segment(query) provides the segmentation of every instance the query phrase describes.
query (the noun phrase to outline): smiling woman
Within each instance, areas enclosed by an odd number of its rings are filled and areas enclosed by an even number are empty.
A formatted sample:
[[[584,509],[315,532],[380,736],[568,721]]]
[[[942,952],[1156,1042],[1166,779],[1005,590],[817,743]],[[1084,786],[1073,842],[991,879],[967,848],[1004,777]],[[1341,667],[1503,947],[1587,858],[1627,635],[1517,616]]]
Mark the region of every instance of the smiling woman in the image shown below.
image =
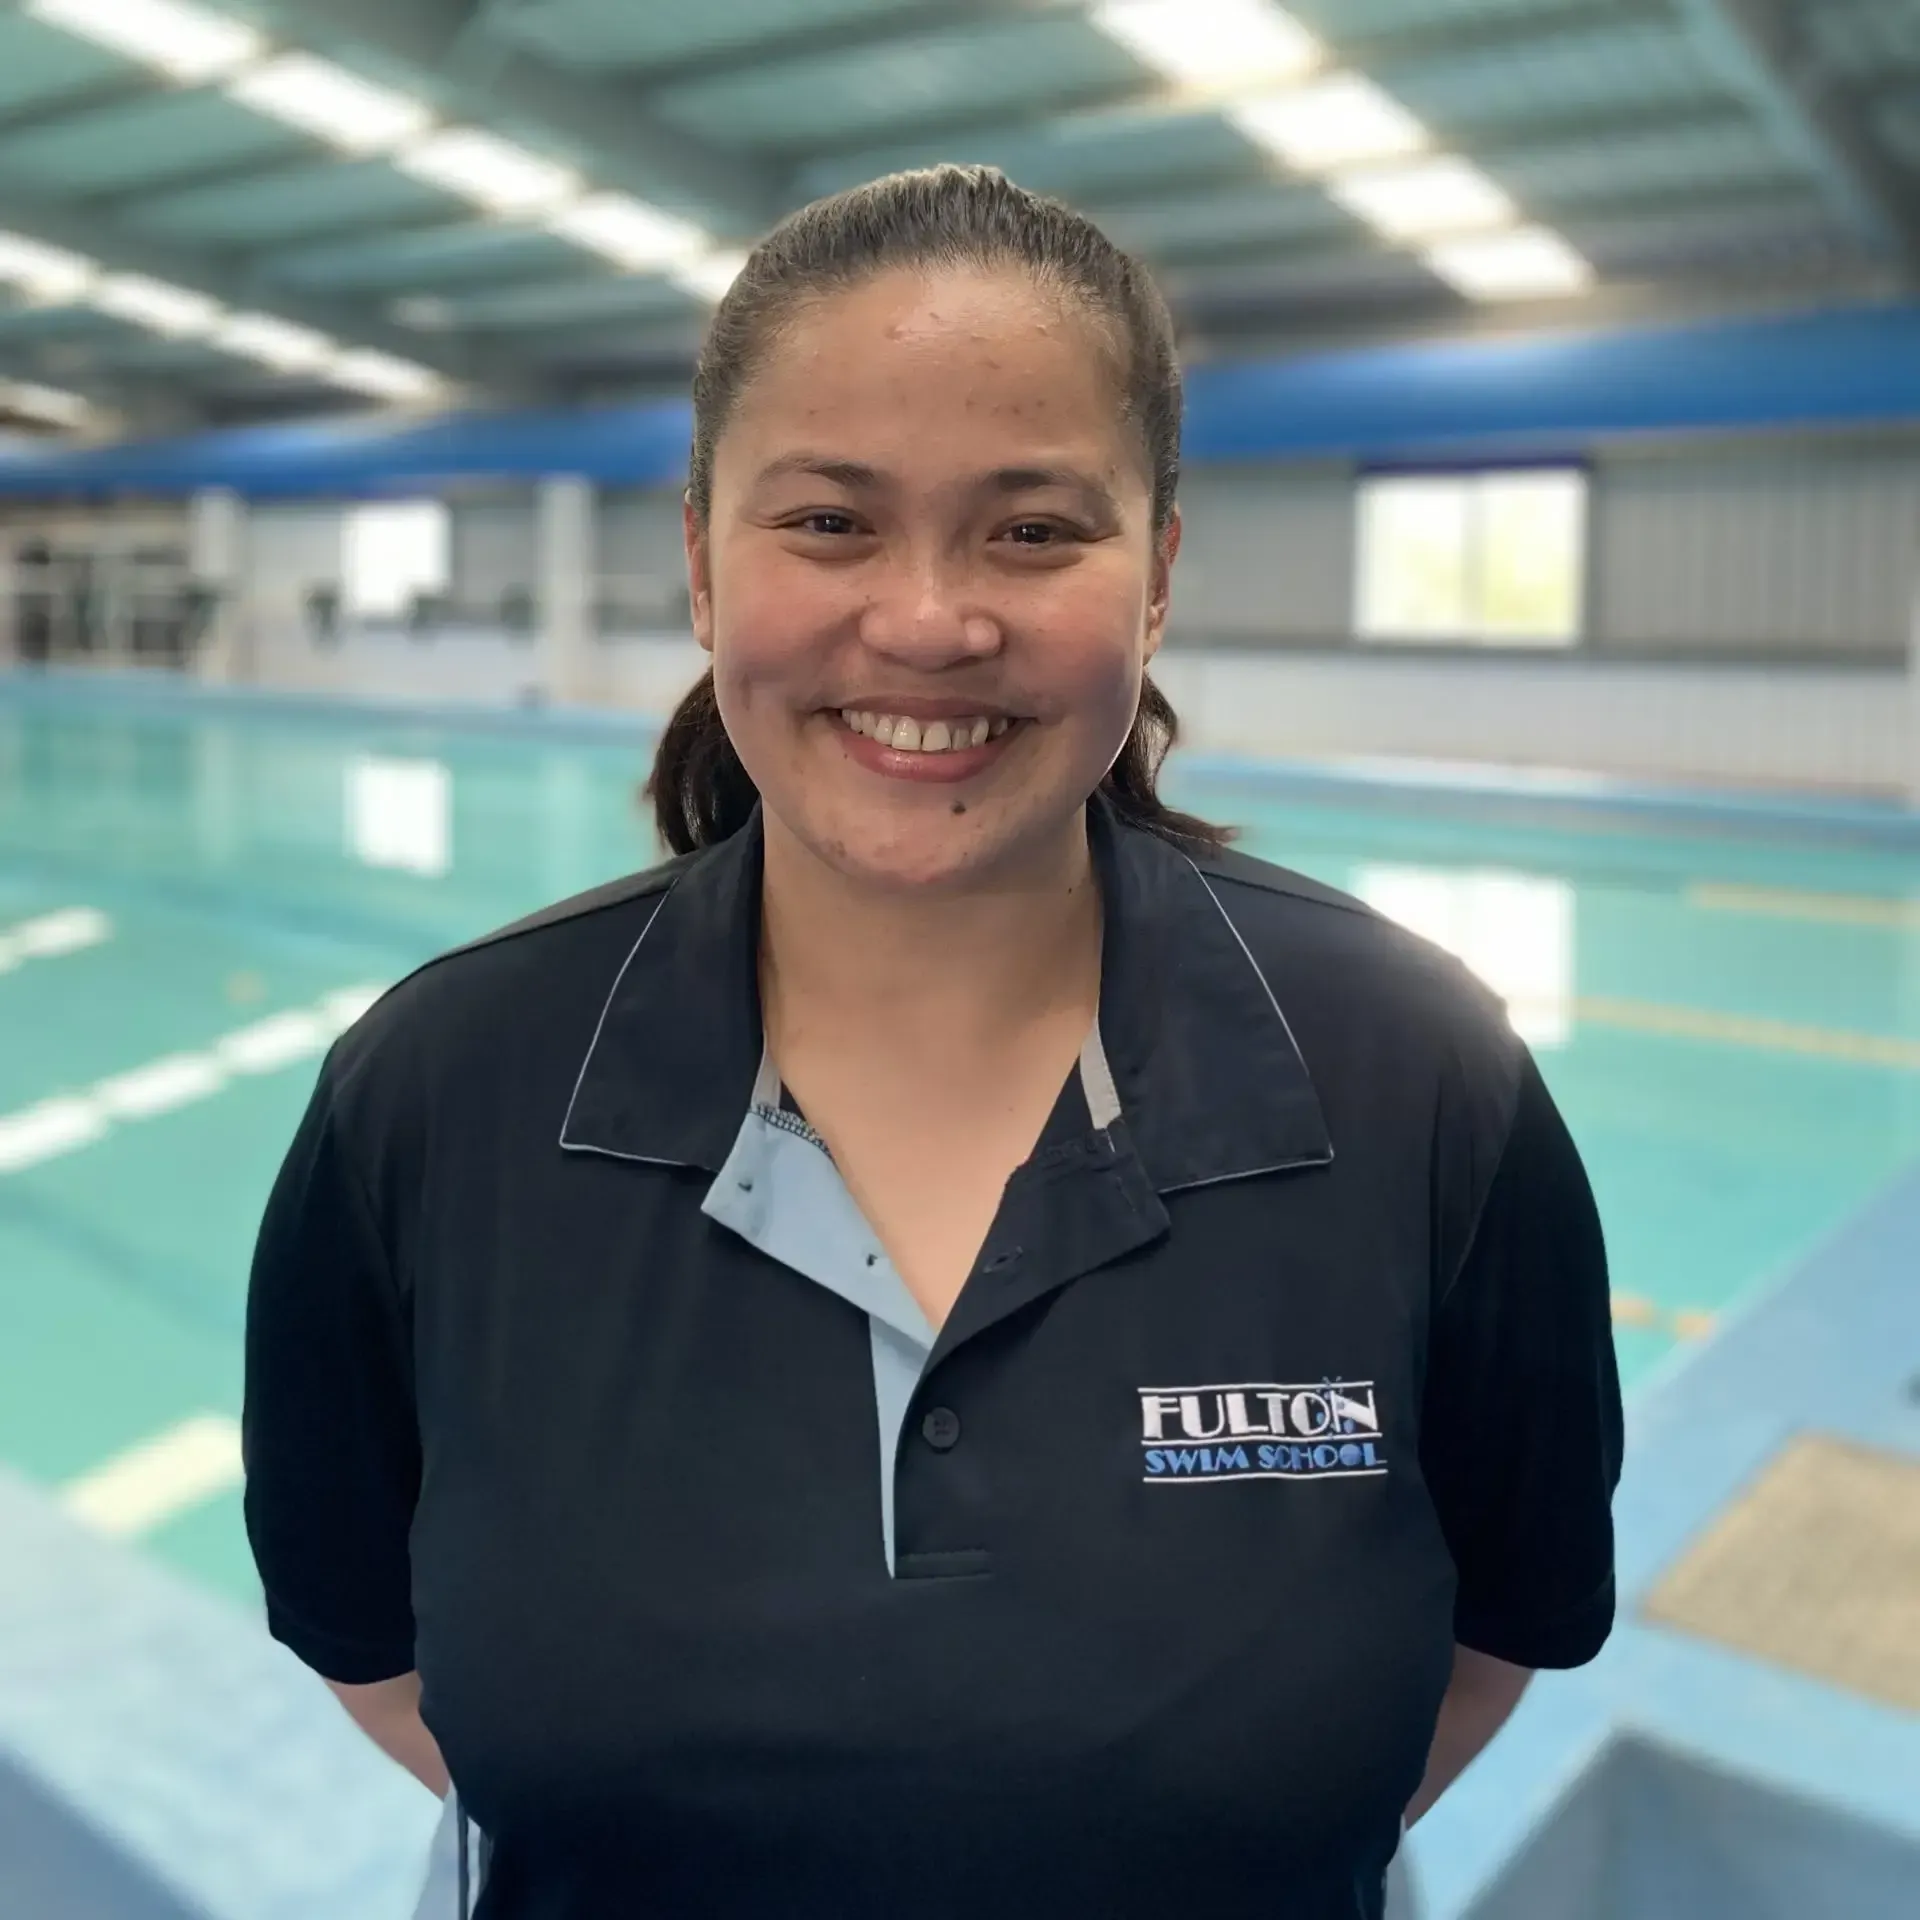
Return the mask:
[[[813,794],[816,817],[852,795],[856,834],[888,838],[892,859],[990,865],[1020,840],[1022,822],[1058,809],[1045,789],[1100,785],[1124,818],[1197,846],[1222,844],[1224,832],[1160,803],[1155,780],[1177,731],[1174,712],[1143,672],[1161,638],[1178,530],[1180,376],[1170,315],[1145,271],[1067,209],[1019,192],[990,170],[953,168],[899,176],[801,211],[753,254],[718,311],[696,377],[686,524],[696,632],[717,666],[682,706],[663,740],[653,787],[664,837],[677,852],[724,838],[742,824],[767,780]],[[793,755],[810,747],[894,783],[872,790],[807,783]],[[968,785],[942,819],[911,787]],[[916,841],[916,817],[937,837]]]
[[[685,531],[694,624],[713,665],[662,739],[652,793],[675,858],[443,958],[399,986],[334,1049],[263,1224],[248,1316],[247,1508],[275,1632],[330,1680],[373,1737],[480,1826],[486,1920],[819,1914],[949,1920],[1184,1913],[1379,1920],[1400,1835],[1499,1727],[1534,1668],[1587,1661],[1609,1632],[1620,1415],[1600,1233],[1584,1169],[1500,1003],[1434,948],[1315,882],[1224,850],[1223,830],[1165,808],[1154,788],[1174,719],[1148,680],[1177,560],[1180,390],[1167,314],[1139,268],[1084,220],[979,168],[886,179],[801,212],[764,242],[720,305],[699,374]]]

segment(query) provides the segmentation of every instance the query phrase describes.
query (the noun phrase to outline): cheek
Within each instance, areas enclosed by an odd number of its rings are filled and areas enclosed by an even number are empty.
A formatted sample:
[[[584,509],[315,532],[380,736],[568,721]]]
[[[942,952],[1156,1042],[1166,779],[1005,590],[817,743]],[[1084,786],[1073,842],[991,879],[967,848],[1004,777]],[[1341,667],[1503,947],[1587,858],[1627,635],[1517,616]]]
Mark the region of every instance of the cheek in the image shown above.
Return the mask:
[[[817,587],[800,570],[743,567],[723,575],[717,584],[713,603],[715,679],[735,689],[742,700],[750,700],[756,689],[774,689],[818,667],[826,610]]]
[[[1089,725],[1119,725],[1122,733],[1132,720],[1145,653],[1145,599],[1136,581],[1121,579],[1099,591],[1081,590],[1066,600],[1033,637],[1032,668],[1065,714],[1084,717]]]

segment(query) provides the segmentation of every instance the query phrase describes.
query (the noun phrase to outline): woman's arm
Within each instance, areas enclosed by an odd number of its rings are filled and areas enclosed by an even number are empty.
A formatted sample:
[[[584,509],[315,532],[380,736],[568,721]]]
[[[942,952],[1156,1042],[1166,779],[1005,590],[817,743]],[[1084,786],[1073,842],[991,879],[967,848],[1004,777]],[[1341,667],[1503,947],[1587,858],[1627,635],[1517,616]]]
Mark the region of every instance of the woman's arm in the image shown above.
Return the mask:
[[[1530,1670],[1456,1644],[1451,1681],[1442,1702],[1423,1780],[1404,1817],[1409,1828],[1419,1820],[1495,1735],[1514,1710],[1533,1676]]]
[[[445,1798],[450,1785],[447,1769],[434,1739],[420,1717],[421,1682],[417,1671],[379,1682],[362,1685],[326,1682],[353,1720],[379,1748],[437,1796]]]

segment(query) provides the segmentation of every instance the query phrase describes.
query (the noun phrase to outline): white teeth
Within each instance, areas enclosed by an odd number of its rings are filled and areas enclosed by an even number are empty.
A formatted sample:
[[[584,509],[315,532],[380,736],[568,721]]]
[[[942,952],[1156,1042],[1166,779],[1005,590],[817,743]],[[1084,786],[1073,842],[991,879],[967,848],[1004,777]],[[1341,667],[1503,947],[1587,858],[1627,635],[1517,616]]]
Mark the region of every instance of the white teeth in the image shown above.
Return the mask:
[[[1006,717],[980,717],[922,722],[912,718],[845,708],[840,712],[843,723],[852,731],[863,734],[896,751],[937,753],[979,746],[1006,733],[1011,723]]]

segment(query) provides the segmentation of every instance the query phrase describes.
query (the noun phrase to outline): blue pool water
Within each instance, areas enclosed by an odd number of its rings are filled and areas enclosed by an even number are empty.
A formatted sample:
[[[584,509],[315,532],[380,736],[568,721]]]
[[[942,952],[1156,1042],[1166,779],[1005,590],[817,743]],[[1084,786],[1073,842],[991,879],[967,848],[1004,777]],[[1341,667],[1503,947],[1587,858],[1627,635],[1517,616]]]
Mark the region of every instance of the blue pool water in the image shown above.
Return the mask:
[[[194,1416],[237,1414],[246,1262],[262,1199],[310,1085],[318,1047],[354,1002],[440,949],[655,857],[636,793],[648,752],[645,731],[446,727],[384,718],[29,692],[0,681],[0,1459],[61,1488]],[[1696,1339],[1920,1154],[1920,847],[1705,828],[1651,815],[1633,825],[1361,789],[1280,796],[1266,779],[1192,770],[1175,778],[1180,802],[1242,826],[1248,849],[1359,892],[1456,948],[1507,995],[1587,1156],[1613,1250],[1619,1351],[1630,1383]],[[227,1486],[128,1533],[200,1580],[252,1597],[236,1493]]]

